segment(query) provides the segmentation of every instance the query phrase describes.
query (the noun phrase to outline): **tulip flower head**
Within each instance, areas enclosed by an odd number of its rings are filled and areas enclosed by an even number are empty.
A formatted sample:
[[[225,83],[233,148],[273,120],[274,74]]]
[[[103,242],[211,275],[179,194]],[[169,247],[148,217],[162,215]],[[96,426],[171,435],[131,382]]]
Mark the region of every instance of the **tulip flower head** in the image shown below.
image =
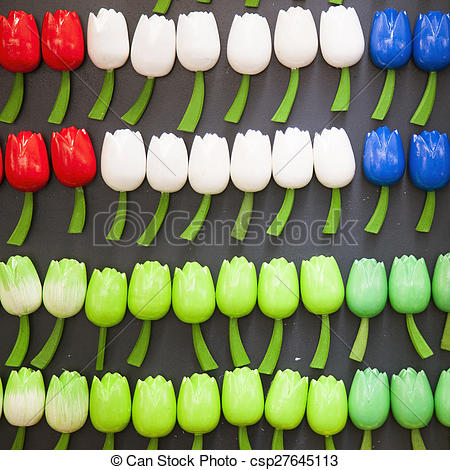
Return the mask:
[[[299,69],[310,65],[314,60],[318,51],[318,38],[316,26],[310,10],[299,7],[291,7],[287,10],[279,10],[274,37],[274,48],[275,54],[280,63],[291,70],[289,85],[283,100],[280,106],[271,121],[285,123],[289,117],[292,108],[297,94],[299,82]]]
[[[40,280],[32,261],[27,257],[17,256],[9,257],[7,263],[0,262],[0,294],[1,304],[4,310],[8,313],[19,317],[20,322],[19,331],[15,345],[5,365],[11,367],[20,367],[24,359],[28,349],[30,332],[29,320],[28,315],[34,312],[41,306],[42,300],[42,288]]]
[[[146,109],[152,95],[155,79],[169,74],[173,67],[175,61],[176,51],[176,39],[175,24],[173,20],[166,19],[164,16],[156,15],[149,16],[142,14],[136,27],[133,38],[131,49],[131,60],[133,68],[137,73],[146,77],[145,85],[138,99],[125,115],[122,116],[122,120],[132,125],[136,124],[142,116]]]
[[[448,351],[450,351],[450,253],[439,256],[435,266],[432,282],[432,294],[433,300],[437,308],[442,311],[447,313],[447,317],[441,341],[441,349]]]
[[[345,289],[339,267],[334,257],[326,257],[322,255],[312,257],[309,261],[305,260],[302,261],[300,278],[301,298],[306,309],[313,314],[321,316],[321,331],[318,346],[310,367],[319,369],[323,369],[326,364],[328,356],[330,343],[330,332],[329,315],[339,310],[344,300],[345,294]]]
[[[365,229],[367,232],[376,234],[380,231],[386,215],[389,197],[389,186],[398,182],[402,178],[405,171],[406,161],[402,141],[399,133],[397,129],[392,132],[385,126],[372,131],[366,135],[363,157],[363,168],[366,178],[372,183],[381,186],[381,190],[378,203],[375,211]]]
[[[276,217],[267,231],[270,235],[280,236],[289,218],[294,203],[295,189],[303,188],[311,181],[313,174],[313,149],[309,132],[296,128],[288,127],[284,133],[280,130],[276,130],[272,152],[272,172],[274,180],[280,186],[286,189],[284,201],[280,210]]]
[[[158,450],[158,439],[167,436],[173,429],[176,423],[176,398],[172,382],[159,375],[154,378],[150,376],[143,380],[138,380],[133,397],[132,408],[132,422],[137,432],[141,435],[150,439],[148,450]]]
[[[412,181],[415,186],[427,192],[426,202],[420,219],[415,229],[420,232],[429,232],[433,221],[435,208],[435,191],[445,187],[450,181],[450,143],[447,134],[441,134],[435,130],[431,132],[424,131],[418,135],[414,134],[411,138],[409,154],[409,173]]]
[[[55,448],[58,450],[67,449],[69,444],[70,434],[77,431],[83,427],[88,417],[89,405],[89,391],[87,382],[85,377],[76,372],[65,371],[58,377],[53,374],[48,387],[45,405],[45,416],[49,427],[62,434]]]
[[[232,151],[231,160],[231,178],[234,185],[240,190],[244,192],[244,198],[241,207],[231,234],[233,237],[241,241],[245,239],[253,208],[253,204],[254,192],[262,191],[268,184],[270,180],[272,171],[272,156],[270,139],[268,135],[264,135],[260,131],[248,130],[245,134],[239,133],[236,135]]]
[[[321,134],[316,133],[314,140],[314,170],[317,178],[321,184],[328,188],[332,188],[332,197],[328,217],[322,233],[335,234],[339,225],[341,210],[341,205],[340,188],[344,187],[350,183],[354,178],[356,166],[352,145],[345,130],[334,127],[330,129],[324,129]]]
[[[245,13],[243,16],[235,15],[228,37],[227,48],[227,58],[230,65],[237,73],[242,74],[240,88],[232,105],[225,116],[225,121],[236,123],[240,121],[246,105],[250,82],[250,77],[260,73],[268,67],[272,52],[272,42],[270,29],[266,18],[255,13]]]
[[[147,157],[147,179],[152,189],[161,192],[159,204],[154,216],[144,232],[136,243],[145,246],[149,246],[157,234],[165,218],[169,205],[170,193],[179,191],[186,183],[188,176],[188,154],[185,142],[182,138],[170,133],[164,133],[159,137],[154,135],[150,142]]]
[[[125,429],[129,422],[131,417],[131,395],[127,378],[117,373],[112,374],[108,372],[103,376],[101,380],[95,376],[93,380],[90,393],[89,410],[90,419],[95,429],[106,434],[103,450],[114,450],[114,434],[120,432]]]
[[[251,450],[251,446],[247,434],[247,427],[255,424],[262,418],[264,411],[264,395],[260,376],[258,370],[252,370],[247,367],[237,368],[232,371],[225,371],[222,389],[222,408],[225,419],[231,424],[238,427],[239,448],[242,450]]]
[[[133,350],[127,360],[129,364],[140,367],[146,356],[150,340],[151,322],[161,319],[168,313],[171,303],[171,277],[168,265],[163,266],[157,261],[147,261],[143,264],[137,263],[134,268],[130,281],[128,293],[128,307],[130,311],[137,319],[142,320],[141,332]]]
[[[267,395],[265,405],[265,418],[274,429],[272,444],[272,450],[283,450],[283,431],[297,428],[300,424],[304,416],[306,408],[308,389],[308,377],[301,377],[300,373],[287,369],[283,371],[279,370],[276,374],[272,382]]]
[[[365,44],[363,33],[359,18],[354,8],[341,6],[331,6],[327,12],[323,11],[321,15],[320,26],[320,46],[323,58],[330,66],[341,69],[341,77],[339,87],[335,99],[331,108],[332,111],[348,111],[350,100],[350,77],[349,68],[359,62],[364,52]]]
[[[128,29],[125,17],[121,12],[117,12],[113,9],[109,9],[101,8],[96,16],[92,11],[89,15],[87,34],[87,43],[88,55],[95,66],[105,71],[105,76],[101,92],[89,115],[90,119],[103,120],[109,107],[113,93],[114,87],[114,70],[123,66],[127,61],[129,54],[129,44]]]
[[[9,424],[18,427],[16,437],[11,449],[16,450],[23,449],[25,437],[25,429],[38,423],[44,414],[45,396],[45,386],[41,372],[23,367],[18,371],[12,370],[8,379],[5,390],[3,404],[4,415]]]
[[[434,399],[435,403],[435,408],[436,416],[438,420],[443,426],[450,427],[450,369],[441,371],[438,383],[436,387]]]
[[[226,188],[228,184],[230,176],[230,155],[227,141],[224,137],[220,137],[215,134],[206,134],[203,138],[197,135],[194,139],[190,154],[188,176],[191,187],[198,193],[203,194],[203,198],[200,206],[194,218],[180,237],[191,241],[194,240],[201,228],[208,213],[212,195],[222,193]]]
[[[180,387],[177,406],[177,417],[180,427],[185,431],[194,434],[194,440],[192,450],[201,450],[203,447],[203,435],[213,431],[217,426],[219,422],[221,414],[220,397],[219,389],[215,378],[211,377],[207,374],[195,374],[190,377],[184,377]]]

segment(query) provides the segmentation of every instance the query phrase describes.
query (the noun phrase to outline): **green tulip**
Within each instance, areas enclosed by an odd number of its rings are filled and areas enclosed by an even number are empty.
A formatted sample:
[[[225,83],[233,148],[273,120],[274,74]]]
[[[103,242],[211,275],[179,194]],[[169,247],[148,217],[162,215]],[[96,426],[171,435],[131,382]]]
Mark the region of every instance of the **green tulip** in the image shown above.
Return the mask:
[[[404,255],[399,259],[396,256],[393,262],[389,279],[389,300],[394,310],[399,313],[406,315],[406,323],[409,335],[416,351],[422,359],[432,356],[433,352],[419,331],[414,320],[414,315],[423,312],[427,307],[430,301],[431,293],[431,284],[429,275],[426,264],[423,258],[417,259],[412,255],[408,256]]]
[[[334,257],[326,257],[322,255],[313,257],[308,261],[304,260],[302,263],[300,279],[302,300],[305,307],[311,313],[321,316],[321,331],[318,345],[314,356],[310,365],[311,368],[324,369],[328,356],[330,344],[330,330],[329,315],[339,310],[344,300],[345,294],[345,289],[339,267]]]
[[[220,397],[219,389],[215,378],[211,377],[207,374],[194,374],[190,377],[184,377],[180,387],[177,408],[177,417],[180,427],[185,431],[194,434],[194,438],[192,450],[201,450],[203,447],[203,435],[213,431],[217,426],[219,422],[221,414]]]
[[[350,419],[357,428],[364,431],[361,449],[364,450],[372,449],[372,440],[371,431],[379,428],[386,422],[390,408],[390,392],[388,376],[385,372],[380,372],[376,369],[367,368],[363,371],[357,369],[350,389],[348,401],[349,413]]]
[[[88,285],[85,304],[85,310],[87,318],[93,323],[100,328],[96,366],[96,370],[103,370],[106,344],[107,328],[114,326],[121,322],[126,312],[127,300],[127,281],[126,274],[122,273],[110,268],[105,268],[101,271],[95,268]]]
[[[433,416],[434,406],[433,394],[427,376],[423,370],[418,373],[410,367],[401,371],[398,375],[393,374],[391,382],[391,405],[393,416],[400,426],[411,430],[411,437],[412,447],[414,450],[426,449],[420,433],[420,428],[427,426]]]
[[[332,436],[343,430],[346,424],[348,413],[347,396],[345,386],[342,380],[337,381],[332,375],[326,376],[321,375],[318,380],[311,379],[308,395],[307,406],[307,420],[309,425],[313,431],[325,437],[325,448],[330,451],[335,449]]]
[[[45,414],[47,422],[50,427],[61,434],[59,441],[54,449],[61,450],[68,449],[70,434],[77,431],[83,427],[88,417],[89,401],[89,391],[86,378],[75,371],[74,372],[64,371],[59,378],[53,374],[47,392],[45,407]]]
[[[63,331],[65,319],[74,316],[79,313],[84,304],[87,287],[87,277],[85,264],[81,263],[74,259],[63,259],[59,261],[51,261],[44,281],[43,290],[43,303],[48,312],[56,318],[56,322],[51,334],[41,350],[30,363],[35,367],[42,369],[46,368],[52,359],[58,347]]]
[[[244,257],[235,257],[230,261],[224,260],[220,270],[216,288],[216,295],[217,305],[220,311],[225,315],[229,317],[229,342],[230,350],[234,366],[239,367],[249,364],[250,360],[241,341],[238,324],[238,319],[248,315],[252,312],[256,304],[257,296],[257,276],[255,266]]]
[[[159,375],[154,378],[150,376],[143,381],[138,379],[134,394],[132,406],[132,418],[133,424],[137,432],[145,437],[150,438],[149,450],[158,450],[158,439],[167,436],[172,431],[176,423],[176,398],[172,382]]]
[[[176,268],[174,273],[172,295],[172,302],[174,313],[182,322],[192,324],[192,333],[195,352],[201,368],[205,371],[212,370],[218,368],[217,364],[214,360],[205,342],[201,331],[200,324],[206,321],[213,315],[215,308],[215,294],[214,283],[210,272],[208,266],[202,266],[196,262],[187,262],[182,269]]]
[[[15,345],[8,358],[5,365],[11,367],[20,367],[25,357],[28,350],[30,332],[29,319],[28,315],[34,312],[41,306],[42,300],[42,288],[40,280],[32,261],[27,257],[17,256],[9,257],[7,264],[0,262],[0,297],[2,306],[7,313],[20,317],[19,330]]]
[[[450,369],[442,371],[435,391],[435,398],[434,396],[435,404],[436,416],[438,420],[443,426],[450,427]]]
[[[3,403],[4,415],[9,424],[18,427],[17,432],[12,448],[13,450],[23,449],[25,437],[25,429],[38,423],[44,414],[45,396],[45,388],[43,378],[40,371],[35,371],[26,367],[22,367],[19,371],[11,371],[5,390]]]
[[[387,302],[388,292],[387,277],[384,262],[378,262],[374,259],[363,258],[354,261],[348,277],[346,289],[346,298],[347,304],[351,312],[361,318],[359,330],[349,357],[354,360],[360,362],[363,360],[366,351],[369,328],[369,319],[374,317],[382,312]]]
[[[131,365],[140,367],[146,356],[149,345],[151,329],[151,321],[155,321],[161,319],[168,313],[171,303],[171,277],[169,267],[166,265],[162,266],[158,261],[147,261],[143,264],[137,263],[134,269],[130,280],[128,294],[128,307],[131,313],[137,318],[143,321],[139,337],[127,361]]]
[[[440,255],[436,263],[433,276],[432,287],[432,294],[435,305],[442,311],[447,313],[447,316],[441,341],[441,347],[443,350],[450,351],[450,252],[445,255]]]
[[[242,450],[250,450],[251,448],[247,433],[247,427],[256,424],[261,418],[264,412],[264,394],[260,376],[258,370],[252,370],[247,367],[237,368],[232,371],[225,371],[222,390],[222,403],[223,413],[227,421],[231,424],[239,428],[239,448]]]
[[[276,374],[272,382],[267,395],[265,405],[265,415],[266,419],[271,426],[275,428],[272,443],[272,450],[283,450],[283,430],[291,430],[299,426],[305,414],[308,390],[308,377],[302,378],[300,374],[289,369],[283,371],[279,370]]]
[[[127,378],[117,373],[112,374],[108,372],[100,380],[95,376],[92,383],[90,395],[89,408],[90,419],[95,429],[106,434],[103,450],[114,450],[114,434],[121,431],[126,428],[130,420],[131,414],[131,396]]]

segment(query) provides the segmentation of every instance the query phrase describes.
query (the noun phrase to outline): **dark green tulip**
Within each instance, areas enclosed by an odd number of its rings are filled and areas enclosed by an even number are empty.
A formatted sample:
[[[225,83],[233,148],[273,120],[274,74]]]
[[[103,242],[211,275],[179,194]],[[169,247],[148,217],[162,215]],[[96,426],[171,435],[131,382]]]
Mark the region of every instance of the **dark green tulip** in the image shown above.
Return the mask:
[[[435,408],[436,416],[438,420],[443,426],[450,427],[450,369],[442,371],[435,391]]]
[[[440,255],[436,263],[433,276],[432,287],[432,294],[435,305],[442,311],[447,313],[447,317],[441,341],[441,347],[443,350],[450,351],[450,252],[445,255]]]

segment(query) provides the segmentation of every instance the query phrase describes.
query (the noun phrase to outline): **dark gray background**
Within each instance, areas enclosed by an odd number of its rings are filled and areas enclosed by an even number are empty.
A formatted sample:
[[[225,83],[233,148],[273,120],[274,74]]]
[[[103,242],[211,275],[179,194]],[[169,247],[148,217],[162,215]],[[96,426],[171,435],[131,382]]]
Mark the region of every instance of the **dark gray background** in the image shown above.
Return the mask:
[[[339,80],[339,71],[328,66],[319,55],[312,65],[301,72],[300,92],[287,125],[309,129],[312,134],[331,124],[346,128],[352,142],[357,163],[356,178],[342,193],[342,220],[354,219],[358,222],[351,231],[357,242],[352,244],[338,236],[334,240],[305,232],[305,225],[301,225],[300,242],[291,230],[285,238],[275,243],[253,224],[256,242],[244,246],[231,242],[227,234],[222,243],[210,225],[204,232],[202,243],[182,244],[174,238],[184,230],[187,220],[175,224],[174,235],[160,233],[155,246],[144,248],[129,242],[117,247],[104,245],[104,216],[99,216],[94,226],[94,214],[105,212],[118,195],[104,184],[99,171],[94,182],[86,188],[88,210],[85,231],[79,236],[67,234],[74,194],[52,176],[48,186],[36,194],[32,228],[23,248],[5,244],[16,223],[24,197],[5,182],[0,186],[1,216],[0,233],[2,261],[15,254],[29,255],[34,262],[43,281],[50,260],[71,257],[85,261],[89,270],[111,266],[130,274],[135,263],[154,258],[175,268],[192,259],[209,266],[215,279],[223,259],[242,254],[260,266],[263,261],[283,256],[300,266],[301,260],[318,254],[335,255],[345,280],[354,258],[375,257],[390,266],[395,255],[412,254],[425,257],[431,273],[438,255],[449,250],[449,187],[437,193],[436,217],[430,235],[414,231],[426,196],[411,184],[408,176],[392,188],[389,210],[383,230],[377,237],[362,230],[375,208],[379,190],[363,178],[361,162],[365,134],[380,124],[369,119],[383,87],[384,75],[371,62],[366,48],[363,60],[351,70],[353,102],[348,113],[336,115],[329,111]],[[288,127],[270,122],[286,90],[290,72],[273,57],[268,70],[253,79],[247,108],[239,126],[222,120],[239,86],[240,77],[227,65],[226,39],[234,14],[246,12],[243,0],[215,0],[208,6],[189,0],[174,0],[168,16],[175,19],[181,11],[208,10],[216,14],[223,49],[218,65],[206,74],[206,95],[204,112],[197,133],[215,132],[228,138],[231,147],[236,132],[253,128],[269,134],[272,140],[276,129]],[[149,356],[140,370],[126,364],[126,359],[138,335],[140,325],[128,312],[123,322],[109,331],[109,340],[118,335],[106,352],[105,369],[126,374],[133,388],[137,379],[160,373],[173,380],[177,390],[182,377],[198,371],[191,340],[191,330],[170,312],[164,320],[154,323]],[[450,353],[438,349],[445,316],[431,304],[425,313],[416,317],[420,329],[436,354],[421,361],[410,343],[403,317],[389,307],[372,321],[365,363],[392,374],[404,367],[424,368],[434,389],[441,370],[450,366]],[[93,141],[99,161],[104,132],[126,127],[119,118],[137,98],[145,79],[134,72],[130,62],[116,72],[116,87],[111,110],[102,123],[86,118],[102,83],[103,73],[87,59],[72,77],[72,98],[63,126],[86,127]],[[152,135],[176,130],[192,91],[194,76],[177,62],[171,75],[157,81],[149,108],[135,129],[140,130],[147,145]],[[38,70],[26,77],[26,94],[22,111],[14,126],[0,123],[0,141],[3,151],[8,133],[24,130],[41,131],[49,148],[51,132],[60,128],[46,123],[59,85],[60,76],[42,63]],[[97,348],[98,330],[82,313],[67,322],[60,348],[44,374],[46,382],[64,369],[84,371],[90,381],[95,372],[93,359]],[[108,6],[122,11],[127,19],[131,38],[141,13],[150,14],[156,0],[93,0],[89,2],[70,0],[18,0],[1,2],[0,13],[6,15],[10,9],[23,9],[35,15],[40,30],[45,11],[61,8],[77,10],[85,31],[89,12]],[[320,321],[300,306],[296,314],[286,321],[284,343],[278,367],[295,369],[312,378],[322,373],[308,368],[319,337]],[[400,131],[407,150],[411,134],[423,130],[408,123],[425,89],[427,76],[411,62],[397,73],[397,90],[385,124]],[[344,306],[330,319],[334,330],[326,373],[344,379],[348,390],[358,364],[347,358],[360,321]],[[358,10],[367,44],[374,10],[390,7],[407,10],[413,25],[419,11],[448,9],[448,0],[345,1]],[[311,227],[314,221],[326,219],[331,193],[314,179],[306,189],[298,190],[292,217]],[[255,368],[259,365],[270,339],[272,321],[256,311],[240,321],[242,337]],[[208,344],[221,368],[212,373],[221,381],[224,370],[232,368],[227,342],[228,320],[218,312],[202,327]],[[273,33],[278,11],[297,4],[311,9],[318,27],[321,10],[329,8],[327,0],[262,0],[258,12],[267,17]],[[436,105],[426,129],[448,131],[449,87],[450,69],[439,73]],[[403,429],[390,417],[384,427],[374,433],[374,447],[382,449],[410,449],[409,432]],[[243,195],[230,184],[225,193],[213,198],[208,221],[235,219]],[[31,342],[25,365],[37,354],[53,327],[54,319],[42,308],[31,316]],[[270,223],[283,198],[283,190],[272,181],[267,189],[255,196],[255,211],[262,211],[264,223]],[[324,440],[309,429],[305,419],[298,430],[285,433],[285,448],[322,448]],[[58,437],[43,420],[27,432],[26,448],[52,449]],[[237,448],[236,429],[222,421],[217,430],[205,437],[205,448]],[[0,357],[3,364],[16,338],[18,319],[1,312]],[[434,419],[422,434],[430,449],[449,448],[449,432]],[[71,438],[71,448],[101,448],[104,437],[88,424]],[[145,212],[155,211],[159,196],[146,182],[128,198]],[[171,209],[189,211],[192,217],[201,200],[188,185],[171,200]],[[350,422],[335,439],[337,449],[357,449],[362,435]],[[269,448],[273,431],[264,420],[249,430],[251,442],[258,449]],[[145,448],[148,441],[137,434],[131,425],[116,437],[117,448]],[[192,437],[176,428],[170,436],[160,441],[160,448],[190,448]],[[144,223],[137,217],[125,227],[124,239],[133,242],[151,215],[143,214]],[[13,81],[13,75],[0,68],[0,107],[5,103]],[[16,432],[3,418],[0,422],[0,447],[9,448]],[[0,372],[4,384],[10,371],[2,365]],[[184,135],[189,148],[194,136]],[[263,377],[266,390],[271,377]]]

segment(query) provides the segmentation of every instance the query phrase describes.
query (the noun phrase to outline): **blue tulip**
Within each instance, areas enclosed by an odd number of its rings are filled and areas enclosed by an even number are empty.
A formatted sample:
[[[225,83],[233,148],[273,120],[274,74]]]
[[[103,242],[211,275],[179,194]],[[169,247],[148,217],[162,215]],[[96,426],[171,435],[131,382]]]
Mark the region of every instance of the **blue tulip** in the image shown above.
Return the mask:
[[[376,234],[380,231],[386,215],[389,197],[389,189],[388,187],[398,182],[404,174],[406,165],[405,160],[405,155],[401,138],[398,130],[390,131],[388,127],[383,126],[367,134],[364,148],[363,159],[363,169],[366,177],[372,184],[382,186],[378,203],[373,215],[365,229],[368,232]]]
[[[423,98],[410,122],[419,125],[425,125],[431,113],[433,106],[436,92],[437,78],[437,72],[446,68],[450,63],[450,14],[444,14],[438,11],[431,11],[424,15],[419,13],[414,30],[413,47],[413,55],[416,65],[421,69],[429,73],[428,83]]]
[[[412,34],[408,16],[405,10],[400,12],[391,8],[375,12],[372,27],[370,39],[370,52],[372,60],[376,66],[383,69],[387,69],[387,74],[384,88],[377,106],[372,116],[373,119],[383,120],[388,112],[391,104],[395,86],[395,70],[407,64],[410,59],[412,52]]]
[[[411,139],[409,155],[409,171],[411,179],[414,185],[420,189],[427,191],[427,197],[423,211],[416,230],[423,232],[429,232],[433,220],[435,205],[435,191],[444,187],[450,182],[450,144],[447,134],[441,134],[435,130],[431,132],[424,131],[418,135],[414,134]]]

